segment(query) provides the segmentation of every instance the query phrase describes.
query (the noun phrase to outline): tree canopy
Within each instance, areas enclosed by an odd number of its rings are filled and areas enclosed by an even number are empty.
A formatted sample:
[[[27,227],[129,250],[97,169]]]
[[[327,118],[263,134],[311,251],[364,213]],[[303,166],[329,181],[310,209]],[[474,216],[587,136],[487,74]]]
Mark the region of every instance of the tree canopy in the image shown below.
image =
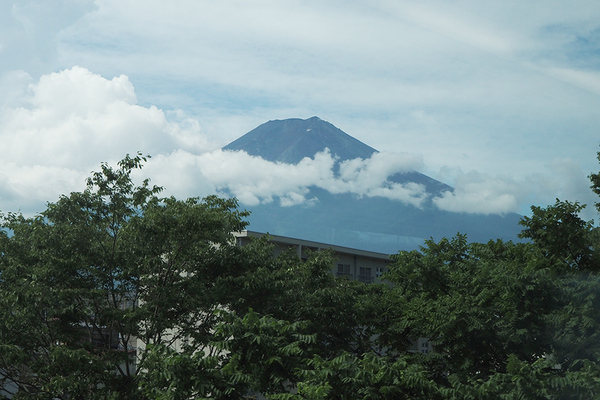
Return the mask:
[[[268,236],[238,247],[231,233],[245,229],[247,212],[239,210],[236,199],[160,197],[161,189],[145,181],[136,186],[131,175],[147,161],[141,154],[124,158],[115,169],[106,163],[88,179],[86,190],[63,196],[34,218],[15,213],[3,214],[0,247],[0,395],[26,399],[239,399],[259,393],[271,399],[600,399],[600,318],[598,228],[579,217],[582,204],[558,201],[547,208],[533,207],[531,216],[523,218],[522,242],[470,243],[464,235],[424,243],[422,249],[393,255],[384,283],[364,284],[333,276],[334,253],[314,252],[304,261],[291,251],[275,257]],[[600,195],[600,174],[591,174],[592,189]]]

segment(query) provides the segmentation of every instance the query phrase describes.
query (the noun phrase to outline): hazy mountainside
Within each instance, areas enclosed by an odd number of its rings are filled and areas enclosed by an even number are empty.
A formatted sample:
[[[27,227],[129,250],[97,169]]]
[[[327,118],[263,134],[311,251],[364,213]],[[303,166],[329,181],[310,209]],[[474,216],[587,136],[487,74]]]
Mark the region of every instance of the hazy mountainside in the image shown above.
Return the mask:
[[[349,193],[333,194],[324,189],[312,187],[306,197],[319,199],[315,203],[283,207],[276,201],[250,207],[250,230],[387,253],[418,248],[424,240],[432,237],[437,240],[455,235],[459,232],[467,234],[470,241],[485,242],[491,239],[517,240],[519,214],[485,216],[443,211],[433,206],[430,198],[453,188],[416,171],[406,173],[399,173],[389,177],[389,181],[399,183],[415,182],[424,185],[431,196],[421,209],[398,201],[380,197],[357,196]],[[223,148],[225,150],[242,150],[251,155],[259,156],[267,160],[295,164],[305,157],[311,157],[327,148],[342,161],[357,158],[369,158],[376,150],[348,135],[328,122],[313,117],[307,120],[295,119],[268,121]]]

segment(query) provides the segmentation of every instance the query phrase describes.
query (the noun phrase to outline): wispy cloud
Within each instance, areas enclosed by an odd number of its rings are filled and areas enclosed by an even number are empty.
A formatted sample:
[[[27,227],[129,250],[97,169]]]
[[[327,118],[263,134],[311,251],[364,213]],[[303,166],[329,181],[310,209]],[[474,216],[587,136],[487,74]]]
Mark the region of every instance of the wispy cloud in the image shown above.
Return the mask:
[[[600,71],[594,71],[569,68],[560,68],[554,67],[546,70],[546,73],[562,81],[598,95],[600,95]]]

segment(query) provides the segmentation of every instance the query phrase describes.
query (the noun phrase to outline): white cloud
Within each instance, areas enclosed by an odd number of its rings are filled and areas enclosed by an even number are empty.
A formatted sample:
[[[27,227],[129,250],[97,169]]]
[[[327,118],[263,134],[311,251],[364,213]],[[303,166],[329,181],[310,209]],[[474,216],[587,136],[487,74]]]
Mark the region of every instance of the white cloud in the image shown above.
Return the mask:
[[[377,0],[368,3],[335,3],[313,1],[205,2],[183,0],[176,3],[98,0],[93,11],[69,26],[62,25],[58,37],[58,57],[64,68],[79,63],[107,76],[126,74],[134,82],[142,104],[156,104],[159,109],[180,108],[201,119],[203,132],[222,145],[269,119],[318,115],[343,128],[348,133],[378,149],[394,152],[409,151],[424,155],[431,172],[451,162],[464,170],[475,169],[492,175],[498,171],[515,176],[539,170],[543,159],[566,155],[575,159],[578,150],[596,145],[600,102],[594,77],[599,63],[595,60],[600,3],[587,0],[512,3],[494,2],[424,0],[420,2]],[[589,52],[568,53],[577,41],[588,42]],[[199,136],[181,138],[186,147]],[[583,155],[589,166],[596,161]],[[576,67],[582,61],[590,70]]]
[[[250,156],[246,153],[217,150],[213,152],[204,154],[198,157],[199,170],[207,181],[211,182],[218,190],[226,190],[242,202],[248,205],[254,205],[260,202],[271,202],[274,196],[286,198],[285,204],[289,204],[289,199],[295,197],[298,204],[299,196],[303,196],[306,192],[305,188],[311,185],[323,186],[323,183],[332,179],[332,169],[334,160],[329,153],[319,153],[313,158],[305,158],[296,165],[269,162],[259,157]]]
[[[549,161],[545,166],[546,173],[543,174],[539,173],[529,177],[525,182],[527,186],[529,196],[535,196],[533,201],[529,201],[531,205],[549,205],[554,203],[555,199],[574,202],[576,201],[587,206],[582,212],[582,217],[587,220],[598,219],[598,213],[593,205],[600,200],[596,194],[590,188],[591,183],[587,175],[595,171],[583,171],[580,162],[567,158],[556,158]],[[596,167],[596,172],[600,169]]]
[[[294,192],[290,192],[284,196],[280,197],[280,205],[283,207],[288,207],[300,205],[312,206],[318,203],[319,199],[315,197],[309,198],[311,199],[306,199],[305,195]]]
[[[35,84],[24,72],[10,72],[0,78],[0,91],[3,95],[3,106],[0,110],[0,168],[5,183],[0,191],[0,209],[7,210],[22,208],[16,201],[25,201],[29,204],[51,201],[59,195],[81,187],[85,177],[103,161],[113,162],[120,159],[127,153],[143,152],[153,154],[172,151],[177,148],[199,151],[208,145],[208,140],[201,135],[199,124],[179,112],[170,113],[170,119],[158,107],[139,107],[133,86],[127,77],[123,75],[108,80],[81,67],[73,68],[42,76]]]
[[[285,207],[314,205],[320,200],[309,195],[309,188],[314,186],[335,193],[350,193],[356,196],[385,197],[420,207],[429,195],[421,185],[394,183],[388,178],[395,173],[427,169],[429,165],[448,165],[448,152],[456,163],[467,156],[447,149],[458,145],[461,151],[473,157],[486,141],[495,145],[502,142],[512,143],[507,137],[473,135],[474,141],[463,141],[451,131],[438,141],[407,134],[395,138],[406,138],[410,149],[417,139],[427,143],[430,152],[440,156],[434,162],[424,163],[422,157],[414,154],[386,152],[376,153],[371,158],[343,161],[336,172],[334,165],[336,161],[327,150],[293,165],[274,163],[243,153],[217,150],[218,132],[211,131],[209,135],[198,119],[180,110],[163,110],[155,106],[140,106],[132,81],[124,74],[109,79],[80,67],[73,67],[35,79],[23,71],[11,71],[0,76],[0,211],[22,210],[28,212],[40,211],[46,201],[54,201],[60,194],[82,189],[85,179],[102,161],[115,162],[128,153],[140,151],[154,155],[141,174],[180,198],[218,193],[235,195],[246,207],[274,201]],[[481,172],[462,173],[456,166],[447,178],[457,189],[432,200],[436,206],[449,211],[488,214],[492,213],[523,212],[524,205],[552,203],[555,197],[592,203],[585,172],[573,157],[563,157],[544,164],[535,159],[520,163],[532,168],[517,178],[496,177],[486,171],[484,162]],[[412,119],[419,121],[430,129],[448,129],[439,114],[428,108],[413,108]],[[243,117],[228,123],[222,115],[212,114],[212,129],[216,129],[214,121],[219,119],[222,129],[237,130],[226,134],[232,139],[242,134]],[[491,152],[479,151],[477,161],[485,160]],[[528,153],[535,148],[531,146],[513,150]],[[544,143],[554,144],[550,135]],[[249,120],[258,121],[259,117],[253,115]],[[583,145],[574,143],[576,149]]]
[[[335,179],[327,189],[333,193],[340,192],[349,192],[359,196],[378,197],[384,197],[396,200],[419,207],[428,195],[422,185],[412,183],[406,184],[400,184],[388,180],[393,174],[420,170],[423,165],[422,158],[411,154],[397,154],[382,152],[373,154],[371,158],[365,160],[361,159],[348,160],[341,163],[339,179]]]
[[[354,185],[361,187],[367,187],[370,185],[378,185],[383,182],[391,175],[395,173],[412,171],[421,169],[423,163],[421,157],[408,154],[396,154],[382,152],[375,153],[368,160],[356,159],[341,162],[340,169],[340,176],[342,180]]]
[[[5,76],[2,89],[16,106],[2,108],[0,116],[0,165],[4,187],[0,193],[1,209],[12,209],[21,207],[15,203],[26,197],[37,203],[57,198],[59,194],[81,189],[86,176],[103,161],[114,162],[126,154],[140,151],[154,155],[142,174],[151,176],[154,182],[167,188],[168,192],[184,197],[226,191],[248,206],[277,200],[284,206],[315,203],[318,199],[306,197],[309,187],[314,186],[336,193],[352,193],[358,196],[383,196],[419,206],[426,195],[422,187],[415,185],[400,185],[386,180],[391,174],[417,169],[423,161],[414,155],[378,153],[368,160],[355,159],[341,163],[339,177],[334,174],[335,158],[326,150],[293,165],[269,162],[242,152],[210,151],[211,143],[202,130],[198,121],[177,110],[165,112],[153,106],[143,107],[137,104],[137,97],[131,81],[124,75],[107,79],[79,66],[42,76],[35,84],[23,72]],[[11,76],[18,76],[20,84],[15,86]]]
[[[440,196],[433,199],[434,205],[443,210],[454,212],[459,212],[477,214],[502,214],[518,211],[519,203],[517,196],[519,189],[518,185],[508,180],[490,177],[473,171],[457,178],[453,192],[447,191]]]
[[[456,169],[451,172],[446,172],[447,177],[454,176],[454,192],[448,191],[439,196],[432,199],[435,206],[446,211],[477,214],[502,214],[513,212],[528,214],[531,205],[546,206],[554,203],[557,198],[563,201],[576,201],[589,206],[582,212],[582,217],[586,219],[594,219],[596,214],[593,204],[598,201],[597,196],[589,189],[590,183],[578,162],[570,159],[557,159],[544,163],[544,172],[524,175],[519,180],[503,176],[494,176],[474,171],[466,173]]]
[[[28,88],[27,95],[21,100],[27,105],[20,107],[3,109],[0,130],[0,137],[5,145],[0,151],[3,160],[21,161],[26,160],[42,165],[67,167],[78,166],[93,160],[97,162],[122,156],[123,149],[133,152],[139,150],[152,152],[152,146],[158,145],[148,136],[155,136],[167,126],[163,113],[155,108],[143,108],[135,105],[136,100],[132,85],[125,76],[108,80],[85,69],[76,67],[71,69],[43,76],[37,84],[31,84]]]
[[[311,158],[305,158],[295,165],[271,162],[239,151],[226,151],[218,150],[196,155],[182,151],[153,158],[145,171],[148,176],[152,176],[155,182],[180,195],[184,194],[189,195],[192,188],[200,188],[206,193],[223,192],[235,197],[246,206],[250,206],[278,201],[281,206],[312,205],[319,201],[318,197],[307,197],[310,187],[317,187],[335,194],[350,193],[357,196],[386,197],[419,207],[427,196],[422,185],[412,184],[403,185],[387,181],[388,177],[396,173],[410,171],[421,162],[419,157],[408,155],[377,153],[370,159],[356,159],[341,163],[339,177],[334,171],[335,159],[327,149]]]

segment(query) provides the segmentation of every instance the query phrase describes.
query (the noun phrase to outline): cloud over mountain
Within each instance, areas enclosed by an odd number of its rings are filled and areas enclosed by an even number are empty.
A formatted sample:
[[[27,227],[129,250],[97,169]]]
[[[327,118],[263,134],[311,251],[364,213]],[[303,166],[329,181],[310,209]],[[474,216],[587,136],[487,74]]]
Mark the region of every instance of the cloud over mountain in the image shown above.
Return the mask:
[[[417,207],[433,196],[417,184],[400,184],[388,179],[394,174],[426,168],[422,156],[408,153],[374,153],[371,157],[341,160],[337,170],[335,155],[322,151],[293,165],[269,161],[240,152],[218,150],[222,143],[205,132],[200,121],[177,110],[162,110],[154,106],[139,105],[133,83],[124,75],[108,79],[81,67],[75,67],[43,76],[37,81],[23,71],[13,71],[0,76],[0,209],[4,212],[21,210],[29,214],[42,210],[46,201],[55,201],[60,194],[82,189],[86,177],[104,161],[114,163],[128,153],[139,151],[154,156],[140,174],[152,178],[155,183],[166,187],[168,193],[181,197],[206,195],[219,192],[237,196],[245,207],[277,201],[284,206],[315,204],[319,199],[309,193],[308,187],[316,187],[335,194],[346,193],[356,196],[387,198]],[[474,173],[452,175],[450,181],[455,187],[455,192],[438,195],[433,199],[435,205],[445,210],[485,214],[517,211],[532,193],[557,192],[561,187],[555,180],[576,174],[571,166],[552,170],[548,176],[518,183],[507,179]],[[582,182],[570,180],[570,184],[584,187]],[[546,184],[530,185],[531,180]]]
[[[381,153],[365,160],[346,160],[341,165],[339,178],[333,174],[334,156],[327,151],[318,153],[312,158],[305,158],[295,165],[273,162],[239,152],[212,150],[209,140],[202,132],[199,123],[180,112],[167,113],[154,107],[138,106],[134,87],[125,75],[109,80],[78,66],[67,70],[42,76],[36,84],[24,73],[15,73],[20,79],[20,84],[4,79],[2,88],[7,104],[17,104],[1,108],[0,137],[3,144],[0,148],[2,188],[0,194],[3,210],[23,209],[30,212],[32,207],[54,199],[60,194],[82,187],[85,177],[103,161],[115,162],[126,154],[141,151],[155,156],[147,166],[147,173],[161,184],[183,196],[208,194],[212,191],[227,190],[247,206],[269,201],[278,196],[283,204],[290,205],[312,201],[303,197],[308,186],[316,186],[337,193],[349,192],[361,196],[387,196],[418,205],[423,196],[421,187],[384,184],[390,174],[416,168],[422,162],[419,157],[408,155],[402,156]]]
[[[489,177],[475,172],[472,172],[458,177],[455,188],[452,192],[447,191],[438,196],[433,198],[433,202],[439,209],[454,212],[468,212],[478,214],[502,214],[512,212],[518,209],[518,195],[520,189],[516,183],[501,179]]]

